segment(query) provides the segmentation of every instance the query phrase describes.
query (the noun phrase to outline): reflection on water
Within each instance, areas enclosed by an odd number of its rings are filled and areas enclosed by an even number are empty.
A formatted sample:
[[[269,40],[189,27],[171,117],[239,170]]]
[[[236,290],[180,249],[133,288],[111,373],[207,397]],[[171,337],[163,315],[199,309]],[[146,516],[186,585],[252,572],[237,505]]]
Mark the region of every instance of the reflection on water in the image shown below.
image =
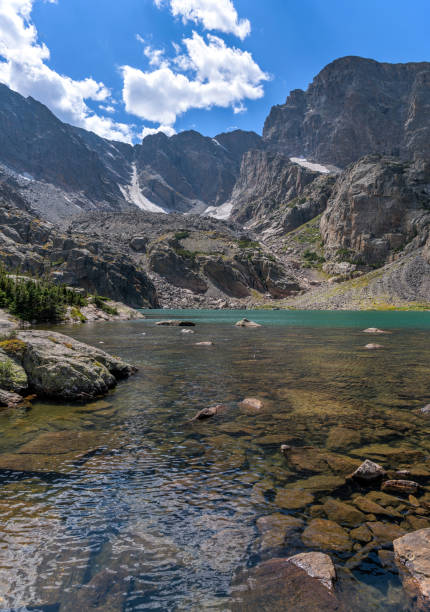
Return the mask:
[[[392,539],[405,532],[430,525],[425,503],[430,501],[427,490],[430,419],[417,411],[430,401],[430,347],[427,336],[430,319],[420,313],[378,314],[364,313],[342,319],[345,327],[321,326],[325,315],[313,312],[294,322],[295,313],[263,313],[265,327],[248,330],[231,326],[242,313],[209,313],[186,313],[199,322],[190,335],[179,328],[155,327],[153,320],[58,329],[114,353],[140,366],[139,373],[104,399],[88,405],[62,406],[37,402],[31,410],[0,411],[0,609],[77,610],[232,610],[231,592],[240,574],[265,559],[311,549],[327,550],[354,586],[348,594],[357,610],[403,610],[405,605],[398,577],[387,561]],[[423,486],[417,503],[358,487],[345,478],[364,457],[376,460],[389,469],[408,469]],[[370,338],[359,330],[370,325],[393,328],[393,332],[376,339],[386,348],[370,352],[363,348]],[[189,422],[198,410],[222,402],[229,409],[210,420]],[[260,412],[237,404],[246,396],[264,401]],[[285,458],[280,452],[281,442],[293,447]],[[202,340],[213,340],[213,347],[194,346]]]

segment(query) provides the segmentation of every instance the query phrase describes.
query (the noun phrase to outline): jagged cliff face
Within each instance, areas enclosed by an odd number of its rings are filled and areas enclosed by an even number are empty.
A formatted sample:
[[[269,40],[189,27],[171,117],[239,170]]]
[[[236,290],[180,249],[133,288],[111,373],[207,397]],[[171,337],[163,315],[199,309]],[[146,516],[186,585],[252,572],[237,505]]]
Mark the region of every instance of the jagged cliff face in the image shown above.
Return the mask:
[[[365,155],[376,153],[400,156],[405,159],[430,156],[430,127],[429,122],[430,100],[430,63],[387,64],[356,57],[345,57],[332,62],[319,73],[306,91],[293,90],[284,104],[273,107],[264,125],[263,138],[268,147],[281,152],[288,156],[303,156],[317,161],[343,167]]]
[[[263,232],[264,237],[283,234],[292,230],[320,214],[324,210],[335,179],[333,175],[320,173],[301,166],[280,153],[253,150],[243,156],[240,175],[232,194],[232,219],[257,232]]]
[[[393,158],[374,156],[367,156],[350,167],[339,177],[321,220],[321,233],[327,257],[347,260],[367,265],[382,265],[404,250],[407,245],[417,248],[423,245],[427,239],[430,222],[430,161],[401,162]]]
[[[256,133],[237,130],[231,133],[218,135],[214,138],[205,137],[195,131],[186,131],[169,138],[161,133],[145,138],[141,144],[135,147],[135,164],[141,190],[146,198],[164,210],[186,212],[186,211],[203,212],[209,206],[220,206],[229,199],[240,169],[241,160],[244,152],[251,148],[258,148],[262,146],[261,138]]]
[[[256,133],[238,130],[212,138],[205,137],[194,131],[183,132],[170,138],[160,134],[146,137],[140,145],[133,146],[101,138],[90,132],[62,123],[43,105],[31,98],[25,98],[0,84],[0,164],[8,175],[14,178],[21,194],[28,204],[49,220],[60,222],[84,211],[103,209],[117,211],[138,208],[157,212],[190,211],[202,212],[209,206],[218,206],[228,200],[239,172],[242,155],[247,149],[262,147],[262,140]]]

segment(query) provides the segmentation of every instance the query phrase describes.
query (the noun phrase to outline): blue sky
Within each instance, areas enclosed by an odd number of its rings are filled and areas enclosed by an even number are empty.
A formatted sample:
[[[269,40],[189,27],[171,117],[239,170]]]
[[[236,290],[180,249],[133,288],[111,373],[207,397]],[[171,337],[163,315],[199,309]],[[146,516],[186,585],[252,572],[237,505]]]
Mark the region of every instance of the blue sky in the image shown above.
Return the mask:
[[[162,129],[169,134],[186,129],[196,129],[208,136],[237,127],[260,132],[271,105],[283,102],[291,88],[304,88],[327,63],[340,56],[357,55],[391,62],[430,61],[430,38],[428,30],[430,3],[426,0],[290,0],[0,0],[0,80],[24,95],[32,95],[46,104],[62,119],[108,137],[135,141],[152,130]]]

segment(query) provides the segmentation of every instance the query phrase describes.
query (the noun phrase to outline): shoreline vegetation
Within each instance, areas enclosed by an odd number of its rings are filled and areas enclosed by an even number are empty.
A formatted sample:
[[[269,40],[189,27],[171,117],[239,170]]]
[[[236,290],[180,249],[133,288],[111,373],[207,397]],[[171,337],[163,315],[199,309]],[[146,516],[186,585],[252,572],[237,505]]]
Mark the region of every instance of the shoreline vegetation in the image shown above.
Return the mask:
[[[97,294],[91,294],[81,288],[77,288],[56,284],[47,278],[28,276],[18,272],[10,273],[1,265],[0,270],[0,309],[4,309],[6,312],[25,324],[56,323],[66,322],[71,323],[83,323],[87,321],[141,318],[144,317],[137,310],[126,305]]]

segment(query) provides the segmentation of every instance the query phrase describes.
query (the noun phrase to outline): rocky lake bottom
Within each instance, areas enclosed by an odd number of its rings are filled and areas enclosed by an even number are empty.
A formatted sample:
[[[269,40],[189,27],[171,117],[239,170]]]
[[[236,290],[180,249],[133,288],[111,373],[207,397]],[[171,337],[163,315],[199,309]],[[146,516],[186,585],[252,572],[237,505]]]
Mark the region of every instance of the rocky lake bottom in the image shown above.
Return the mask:
[[[36,401],[31,408],[0,410],[0,610],[40,610],[46,612],[82,610],[125,611],[252,611],[285,609],[285,593],[274,585],[269,599],[246,588],[250,578],[258,581],[259,563],[308,551],[327,552],[337,567],[339,609],[409,611],[409,604],[393,561],[392,541],[406,533],[430,526],[430,415],[419,412],[430,400],[430,313],[396,312],[328,312],[148,311],[146,320],[60,327],[56,330],[103,349],[139,367],[139,372],[104,398],[88,404],[64,405]],[[380,464],[390,473],[407,469],[408,477],[421,485],[413,497],[382,491],[380,485],[362,485],[347,477],[367,458]],[[181,328],[155,326],[155,321],[176,316],[197,322],[186,334]],[[189,422],[199,410],[221,403],[227,408],[210,419]],[[245,329],[232,325],[244,315],[262,324],[261,328]],[[376,338],[361,331],[370,326],[391,331]],[[241,403],[248,396],[262,401],[261,409]],[[319,609],[310,592],[308,606],[287,609]],[[381,344],[383,349],[365,350],[368,342]],[[284,456],[280,451],[282,443],[291,447]],[[211,346],[196,346],[196,342],[213,341]]]

